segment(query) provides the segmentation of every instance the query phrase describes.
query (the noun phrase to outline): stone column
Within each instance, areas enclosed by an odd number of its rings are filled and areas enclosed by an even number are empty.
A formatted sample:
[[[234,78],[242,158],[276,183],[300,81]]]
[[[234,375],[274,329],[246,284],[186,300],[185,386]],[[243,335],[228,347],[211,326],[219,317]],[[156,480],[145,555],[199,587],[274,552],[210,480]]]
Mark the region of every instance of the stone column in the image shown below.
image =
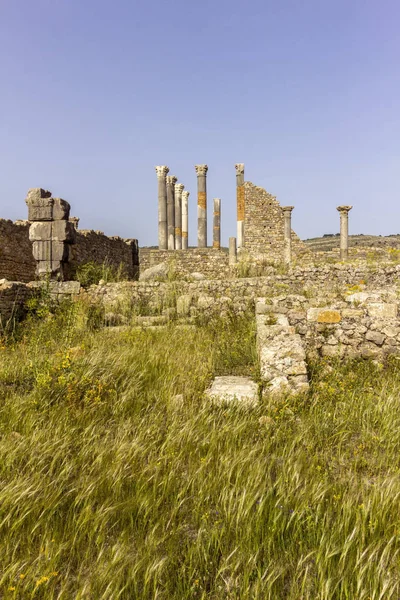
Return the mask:
[[[182,249],[182,193],[184,189],[184,184],[175,184],[175,249]]]
[[[236,264],[237,262],[237,257],[236,238],[234,237],[230,237],[229,240],[229,265],[231,266]]]
[[[221,200],[218,198],[214,198],[213,205],[213,248],[220,248],[220,222]]]
[[[167,239],[168,235],[167,228],[167,200],[166,177],[169,171],[168,166],[155,166],[158,180],[158,241],[159,249],[167,249]]]
[[[206,177],[208,169],[208,165],[195,165],[197,176],[198,198],[198,247],[201,248],[207,247],[207,200]]]
[[[282,208],[284,219],[284,261],[287,265],[291,263],[291,243],[292,239],[291,232],[292,232],[291,227],[291,214],[294,206],[286,206]]]
[[[177,177],[173,176],[166,176],[167,203],[167,219],[168,241],[168,250],[175,250],[175,194],[174,192],[175,184],[177,181]]]
[[[182,194],[182,249],[188,249],[188,205],[189,191],[183,191]]]
[[[237,246],[240,250],[244,245],[244,235],[245,201],[244,176],[244,163],[235,164],[236,173],[237,199]]]
[[[340,259],[345,261],[348,257],[348,214],[352,207],[348,205],[344,205],[336,207],[340,214]]]

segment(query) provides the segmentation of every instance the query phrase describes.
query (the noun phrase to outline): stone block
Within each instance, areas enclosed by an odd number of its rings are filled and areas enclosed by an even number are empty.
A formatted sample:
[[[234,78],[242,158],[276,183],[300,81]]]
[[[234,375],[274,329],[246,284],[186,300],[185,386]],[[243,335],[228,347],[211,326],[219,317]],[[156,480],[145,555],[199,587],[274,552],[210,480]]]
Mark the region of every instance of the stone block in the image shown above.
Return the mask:
[[[200,295],[198,299],[197,304],[198,308],[203,310],[206,309],[210,308],[214,303],[214,299],[212,296]]]
[[[52,228],[51,239],[59,242],[74,243],[76,239],[76,234],[75,229],[73,224],[68,221],[64,220],[60,220],[52,222]]]
[[[33,255],[36,261],[58,261],[67,262],[69,257],[69,249],[68,245],[62,242],[54,241],[46,240],[48,241],[37,241],[33,242]]]
[[[398,308],[396,303],[390,303],[376,302],[368,304],[367,311],[369,316],[372,317],[388,319],[393,319],[397,318],[397,314]]]
[[[41,188],[30,188],[28,191],[27,195],[26,202],[30,201],[34,202],[38,200],[47,198],[51,198],[51,192],[43,189]]]
[[[29,230],[29,240],[33,242],[49,240],[51,239],[52,225],[50,221],[43,222],[34,222],[30,225]]]
[[[320,312],[317,316],[317,322],[320,323],[330,324],[339,323],[341,320],[341,315],[339,311],[333,310],[325,310]]]
[[[61,265],[61,261],[52,261],[38,261],[37,266],[37,273],[40,277],[43,276],[53,274],[58,274],[62,272]]]
[[[60,198],[54,198],[53,213],[53,220],[68,220],[70,213],[70,204],[66,201]]]
[[[307,310],[307,321],[316,322],[318,321],[318,317],[321,312],[325,312],[329,310],[327,307],[321,308],[316,307],[312,307]]]
[[[345,318],[357,319],[363,316],[364,315],[364,311],[360,309],[344,309],[340,312],[342,313],[342,317]]]
[[[224,377],[216,377],[211,386],[206,392],[206,394],[211,400],[217,404],[229,404],[234,403],[247,408],[255,407],[258,403],[258,387],[256,383],[249,378],[236,376],[226,376]]]
[[[365,336],[368,341],[370,341],[379,346],[382,346],[385,339],[385,335],[376,331],[368,331]]]
[[[190,306],[192,301],[192,297],[190,294],[186,294],[179,297],[178,296],[177,303],[177,314],[180,316],[188,316],[190,313]]]
[[[34,197],[30,198],[28,197],[26,201],[28,208],[28,219],[30,222],[41,221],[51,221],[53,218],[53,209],[54,199],[45,197],[46,198]]]

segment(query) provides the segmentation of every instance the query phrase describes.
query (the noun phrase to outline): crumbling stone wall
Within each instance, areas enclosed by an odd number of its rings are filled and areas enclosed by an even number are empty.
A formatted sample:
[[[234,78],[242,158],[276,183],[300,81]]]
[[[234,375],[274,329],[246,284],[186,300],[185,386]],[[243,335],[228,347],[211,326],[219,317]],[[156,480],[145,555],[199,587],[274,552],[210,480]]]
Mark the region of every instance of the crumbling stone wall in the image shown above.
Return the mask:
[[[193,273],[200,273],[206,277],[211,279],[222,278],[231,275],[231,271],[229,267],[229,257],[227,249],[209,248],[190,248],[186,250],[171,252],[164,250],[145,248],[140,248],[139,253],[140,272],[158,264],[165,263],[169,264],[172,272],[179,277],[189,276]]]
[[[265,189],[256,186],[250,182],[245,182],[244,187],[245,192],[244,215],[244,248],[252,255],[266,255],[267,258],[281,262],[284,260],[284,218],[282,208],[276,198],[270,194]],[[299,238],[293,230],[292,233],[292,255],[295,260],[309,260],[311,257],[311,252],[307,247]]]
[[[124,239],[117,236],[111,237],[106,236],[103,232],[90,230],[78,230],[76,233],[76,242],[72,249],[72,265],[74,272],[80,264],[91,262],[101,264],[105,263],[117,269],[122,265],[123,269],[129,279],[133,279],[137,278],[138,272],[139,256],[137,240],[133,239]]]
[[[26,282],[35,279],[35,273],[36,263],[32,254],[32,246],[29,240],[29,223],[26,221],[21,221],[14,223],[10,220],[0,219],[0,279],[4,278],[11,281],[17,281]]]

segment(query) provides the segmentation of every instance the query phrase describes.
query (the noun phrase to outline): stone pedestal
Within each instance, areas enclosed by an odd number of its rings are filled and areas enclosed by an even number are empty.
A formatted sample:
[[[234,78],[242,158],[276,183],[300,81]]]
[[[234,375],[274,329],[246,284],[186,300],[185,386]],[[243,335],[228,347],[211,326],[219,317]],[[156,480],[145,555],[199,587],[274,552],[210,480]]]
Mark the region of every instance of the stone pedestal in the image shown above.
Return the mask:
[[[61,198],[52,198],[51,193],[40,188],[29,189],[26,200],[30,224],[29,233],[29,238],[32,243],[33,256],[37,263],[36,272],[39,277],[44,278],[63,280],[68,276],[68,264],[70,260],[70,246],[75,243],[75,228],[73,220],[69,218],[70,210],[70,204]],[[74,221],[80,220],[74,217]]]
[[[237,246],[240,250],[244,245],[244,230],[245,208],[245,200],[244,177],[244,163],[235,164],[236,174],[237,205]]]
[[[167,249],[167,240],[168,236],[167,227],[167,198],[166,177],[169,171],[168,166],[155,166],[158,182],[158,241],[159,249]]]
[[[175,250],[175,185],[177,181],[177,176],[166,176],[167,203],[167,220],[168,242],[168,250]]]
[[[189,191],[183,191],[182,194],[182,249],[188,249],[188,207]]]
[[[348,205],[342,205],[337,207],[340,214],[340,256],[341,260],[346,260],[348,257],[348,214],[352,207]]]
[[[291,214],[294,207],[292,206],[286,206],[282,208],[284,219],[284,261],[287,265],[291,263],[291,243],[292,237],[291,232],[292,234],[291,225]]]
[[[220,248],[220,219],[221,203],[221,199],[215,197],[213,203],[214,204],[213,209],[214,207],[213,214],[213,248]]]
[[[198,247],[201,248],[207,247],[207,196],[206,177],[208,169],[208,165],[196,165],[195,167],[197,175],[198,199]]]
[[[182,193],[184,189],[184,184],[175,184],[175,249],[179,250],[182,249]]]
[[[234,237],[230,237],[229,240],[229,265],[231,266],[236,265],[237,261],[237,253],[236,238]]]

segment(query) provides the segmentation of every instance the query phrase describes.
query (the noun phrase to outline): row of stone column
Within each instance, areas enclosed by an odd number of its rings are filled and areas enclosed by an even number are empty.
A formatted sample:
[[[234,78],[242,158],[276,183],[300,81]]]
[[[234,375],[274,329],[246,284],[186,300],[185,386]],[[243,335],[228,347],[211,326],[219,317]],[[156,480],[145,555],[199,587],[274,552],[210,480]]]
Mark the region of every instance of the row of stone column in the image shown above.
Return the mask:
[[[155,167],[158,180],[158,247],[163,250],[188,249],[188,206],[189,192],[184,190],[184,185],[177,182],[177,177],[168,175],[169,168],[164,165]],[[207,248],[207,186],[206,177],[208,169],[208,165],[195,165],[197,177],[198,221],[198,248]],[[220,198],[214,198],[213,228],[213,248],[220,248],[220,226],[221,202]]]
[[[177,183],[178,179],[176,176],[168,176],[169,170],[167,166],[163,165],[155,167],[158,181],[158,242],[159,248],[164,250],[187,249],[188,245],[188,204],[189,192],[184,190],[184,184]]]

